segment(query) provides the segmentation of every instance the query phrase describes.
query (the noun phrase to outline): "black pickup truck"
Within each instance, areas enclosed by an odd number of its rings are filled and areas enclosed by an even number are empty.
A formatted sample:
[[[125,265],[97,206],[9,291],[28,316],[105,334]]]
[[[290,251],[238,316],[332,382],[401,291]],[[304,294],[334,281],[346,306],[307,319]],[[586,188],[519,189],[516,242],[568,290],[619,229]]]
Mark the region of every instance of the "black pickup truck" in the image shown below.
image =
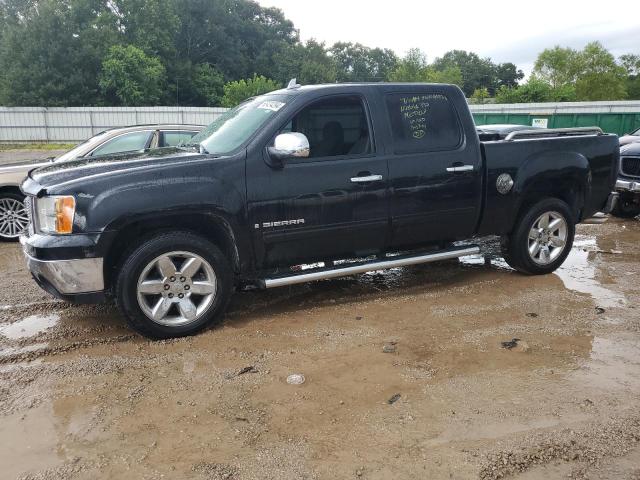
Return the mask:
[[[22,243],[32,275],[43,288],[61,298],[77,302],[97,302],[113,296],[132,328],[149,337],[164,338],[191,334],[220,318],[235,287],[268,288],[479,253],[478,246],[456,246],[456,241],[486,235],[501,235],[506,262],[524,274],[547,274],[560,266],[571,249],[576,223],[612,207],[619,156],[618,139],[595,128],[515,131],[498,140],[481,142],[463,94],[456,86],[423,84],[340,84],[301,87],[292,82],[288,88],[251,99],[222,115],[185,146],[110,158],[85,159],[33,170],[22,186],[32,220]]]

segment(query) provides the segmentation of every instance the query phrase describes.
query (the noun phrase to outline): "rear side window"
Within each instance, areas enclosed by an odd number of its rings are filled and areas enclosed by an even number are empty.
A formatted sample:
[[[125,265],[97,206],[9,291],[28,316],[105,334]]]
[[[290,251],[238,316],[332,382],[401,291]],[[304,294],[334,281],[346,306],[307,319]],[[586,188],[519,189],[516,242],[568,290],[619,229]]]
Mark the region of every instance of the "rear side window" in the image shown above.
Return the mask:
[[[90,155],[94,156],[130,152],[144,150],[146,147],[150,136],[152,132],[146,131],[134,132],[121,135],[105,143],[93,151]]]
[[[395,154],[403,154],[429,152],[456,149],[462,141],[462,130],[456,112],[448,99],[445,95],[433,93],[403,93],[401,94],[389,94],[386,99],[387,107],[392,129]]]
[[[190,139],[198,132],[188,131],[162,131],[161,134],[160,147],[171,147],[189,143]]]

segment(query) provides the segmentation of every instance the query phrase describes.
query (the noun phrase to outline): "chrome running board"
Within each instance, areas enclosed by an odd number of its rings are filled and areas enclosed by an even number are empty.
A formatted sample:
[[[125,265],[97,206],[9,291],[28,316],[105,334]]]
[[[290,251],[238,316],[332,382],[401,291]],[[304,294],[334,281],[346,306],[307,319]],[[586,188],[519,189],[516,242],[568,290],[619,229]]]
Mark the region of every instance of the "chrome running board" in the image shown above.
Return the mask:
[[[378,260],[356,264],[347,264],[343,266],[324,268],[306,273],[302,272],[294,275],[260,279],[258,283],[261,288],[272,288],[314,281],[341,277],[373,271],[426,263],[457,258],[462,256],[478,254],[481,249],[477,246],[466,246],[438,251],[433,253],[416,255],[407,255],[392,257],[386,260]]]

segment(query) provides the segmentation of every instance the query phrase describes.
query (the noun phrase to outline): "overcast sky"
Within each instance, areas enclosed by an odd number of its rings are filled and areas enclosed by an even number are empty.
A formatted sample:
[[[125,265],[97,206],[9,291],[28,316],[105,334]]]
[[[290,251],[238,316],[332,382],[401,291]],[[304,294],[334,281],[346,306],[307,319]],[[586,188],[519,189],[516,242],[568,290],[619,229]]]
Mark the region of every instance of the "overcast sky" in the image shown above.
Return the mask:
[[[514,62],[528,74],[537,55],[543,49],[557,44],[581,49],[588,41],[598,40],[616,56],[626,53],[640,53],[640,10],[633,0],[610,0],[605,2],[589,0],[538,0],[530,2],[472,1],[462,0],[442,2],[399,0],[390,1],[360,0],[257,0],[264,6],[279,7],[300,31],[302,40],[313,38],[332,44],[337,41],[359,42],[368,46],[390,48],[402,56],[409,48],[419,47],[427,54],[429,61],[449,50],[458,49],[473,51],[483,56],[488,56],[497,62]]]

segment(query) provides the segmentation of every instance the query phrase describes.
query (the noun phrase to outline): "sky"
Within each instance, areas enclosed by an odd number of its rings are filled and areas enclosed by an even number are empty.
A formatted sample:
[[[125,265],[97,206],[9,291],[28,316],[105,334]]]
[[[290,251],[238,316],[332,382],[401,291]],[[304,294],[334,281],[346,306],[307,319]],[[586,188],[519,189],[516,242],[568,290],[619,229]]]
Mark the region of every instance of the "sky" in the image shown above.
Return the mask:
[[[370,47],[390,48],[402,56],[409,48],[418,47],[426,54],[430,62],[452,48],[473,51],[496,62],[512,62],[529,74],[538,53],[557,44],[581,49],[589,41],[598,40],[617,57],[626,53],[640,53],[640,12],[631,0],[610,0],[606,2],[589,0],[538,0],[530,2],[472,1],[463,0],[442,2],[399,0],[390,1],[366,0],[257,0],[261,5],[280,8],[299,30],[302,41],[312,38],[331,44],[339,41],[359,42]]]

